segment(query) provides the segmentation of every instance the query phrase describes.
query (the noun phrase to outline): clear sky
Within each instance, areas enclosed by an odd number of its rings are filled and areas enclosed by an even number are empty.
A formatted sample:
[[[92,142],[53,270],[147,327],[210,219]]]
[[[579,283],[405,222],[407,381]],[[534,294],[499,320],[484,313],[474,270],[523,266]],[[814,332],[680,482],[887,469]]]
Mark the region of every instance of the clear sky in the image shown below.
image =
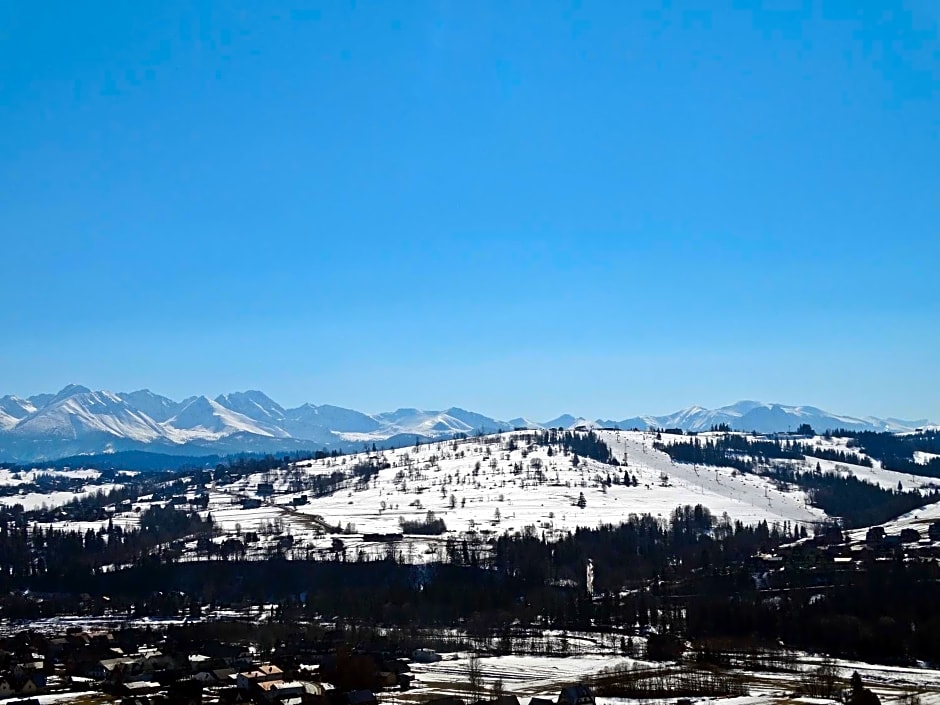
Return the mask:
[[[403,406],[469,408],[496,416],[550,417],[562,412],[614,418],[750,399],[811,404],[846,413],[940,418],[940,7],[935,0],[832,2],[533,2],[179,3],[169,0],[98,3],[13,1],[0,4],[0,394],[54,391],[70,381],[117,391],[146,387],[174,397],[258,387],[287,406],[310,400],[376,411]]]

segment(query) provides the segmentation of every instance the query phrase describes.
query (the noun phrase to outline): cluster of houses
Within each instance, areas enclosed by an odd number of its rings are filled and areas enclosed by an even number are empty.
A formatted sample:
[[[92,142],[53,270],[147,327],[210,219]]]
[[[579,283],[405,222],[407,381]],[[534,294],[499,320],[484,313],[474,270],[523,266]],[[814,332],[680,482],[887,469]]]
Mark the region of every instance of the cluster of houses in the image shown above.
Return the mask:
[[[28,699],[45,691],[47,687],[47,671],[45,661],[41,653],[37,653],[27,639],[12,637],[0,642],[0,698],[20,697]]]
[[[888,534],[884,528],[880,526],[871,527],[866,533],[865,545],[872,549],[897,549],[902,548],[917,549],[926,556],[935,557],[940,554],[929,551],[925,552],[919,550],[934,548],[933,544],[940,541],[940,522],[932,522],[927,528],[926,537],[917,529],[910,527],[903,528],[898,534]]]
[[[32,697],[45,693],[87,692],[94,689],[125,705],[188,705],[253,703],[257,705],[378,705],[376,694],[387,688],[408,689],[412,681],[409,663],[440,660],[437,653],[421,648],[405,657],[376,650],[352,652],[334,642],[284,642],[275,647],[268,662],[259,658],[256,647],[213,639],[185,641],[157,629],[128,627],[113,631],[107,629],[91,630],[75,627],[53,635],[30,630],[0,639],[0,699],[19,698],[19,705],[39,705]],[[594,705],[593,696],[584,685],[564,689],[556,702],[560,705]],[[514,696],[503,695],[491,701],[483,700],[473,705],[520,705]],[[555,705],[555,701],[536,701],[531,705]],[[452,697],[453,702],[437,705],[465,705]]]
[[[296,673],[289,676],[279,667],[270,663],[259,663],[252,647],[211,641],[188,648],[168,643],[164,634],[154,630],[129,628],[117,631],[71,628],[62,633],[49,635],[33,631],[25,631],[0,640],[0,698],[30,698],[41,693],[98,690],[127,705],[200,705],[204,702],[227,703],[277,703],[281,705],[347,705],[348,701],[326,684],[317,681],[314,671],[302,678]]]
[[[758,554],[750,559],[750,565],[757,572],[778,569],[786,565],[811,565],[820,568],[830,566],[835,569],[851,569],[855,563],[883,560],[892,560],[898,557],[940,560],[940,520],[927,525],[926,532],[907,526],[895,534],[889,533],[881,525],[868,528],[863,542],[849,542],[844,532],[837,526],[831,526],[812,537],[779,547],[772,554]]]

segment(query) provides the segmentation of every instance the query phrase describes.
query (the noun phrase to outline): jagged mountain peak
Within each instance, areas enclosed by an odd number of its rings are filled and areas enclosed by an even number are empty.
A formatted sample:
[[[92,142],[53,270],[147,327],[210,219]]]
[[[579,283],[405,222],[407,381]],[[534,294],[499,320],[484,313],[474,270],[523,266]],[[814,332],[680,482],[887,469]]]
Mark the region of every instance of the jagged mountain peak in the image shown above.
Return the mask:
[[[124,400],[128,405],[143,412],[156,421],[161,422],[165,421],[180,408],[180,403],[169,398],[155,393],[148,389],[143,389],[132,392],[120,392],[117,396]]]
[[[285,409],[261,391],[255,390],[247,390],[242,392],[234,392],[220,395],[214,400],[225,407],[258,421],[273,423],[281,421],[285,418]]]
[[[82,385],[74,384],[68,384],[51,397],[44,406],[51,405],[70,397],[82,394],[89,394],[92,390]]]
[[[78,440],[85,438],[104,436],[146,443],[160,438],[162,434],[158,424],[144,413],[128,405],[123,399],[108,391],[92,391],[77,385],[71,385],[42,407],[21,420],[10,432],[21,438],[37,437],[42,438],[48,437]]]
[[[212,440],[240,433],[245,433],[265,437],[288,437],[287,433],[276,427],[271,427],[227,407],[216,401],[202,395],[188,400],[176,414],[165,422],[164,427],[175,440],[191,440],[195,438]]]

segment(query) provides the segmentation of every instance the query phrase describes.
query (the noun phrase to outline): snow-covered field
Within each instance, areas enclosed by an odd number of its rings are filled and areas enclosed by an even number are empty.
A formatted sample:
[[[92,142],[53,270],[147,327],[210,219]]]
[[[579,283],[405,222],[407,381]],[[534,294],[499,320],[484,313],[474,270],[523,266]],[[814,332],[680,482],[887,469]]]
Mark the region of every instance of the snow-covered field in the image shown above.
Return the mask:
[[[25,471],[14,471],[7,468],[0,468],[0,486],[13,486],[32,483],[47,476],[62,478],[93,480],[98,479],[101,475],[100,471],[92,469],[58,470],[36,469]]]
[[[663,665],[629,659],[613,654],[596,654],[558,658],[539,656],[505,656],[481,657],[478,661],[484,687],[488,693],[496,681],[500,679],[506,692],[517,695],[523,705],[532,697],[543,697],[555,700],[561,687],[587,680],[607,669],[618,668],[644,669]],[[940,669],[888,666],[836,659],[837,678],[848,680],[854,671],[858,671],[865,686],[875,691],[884,703],[901,703],[910,693],[917,693],[924,705],[937,705],[940,701]],[[821,661],[820,657],[799,653],[795,655],[794,672],[734,671],[742,680],[749,695],[732,698],[692,698],[693,702],[720,705],[753,705],[769,703],[804,703],[808,705],[827,705],[836,701],[798,696],[799,681],[804,673],[818,667]],[[467,683],[468,654],[460,653],[433,664],[414,664],[412,668],[417,678],[411,691],[400,699],[415,702],[423,702],[429,698],[452,694],[467,699]],[[625,698],[597,697],[597,705],[639,705],[650,701]]]
[[[813,458],[810,464],[814,466],[818,463],[821,470],[837,472],[843,475],[853,475],[861,480],[875,484],[885,489],[896,489],[899,483],[904,490],[919,489],[927,489],[940,487],[940,479],[923,476],[906,474],[884,469],[879,461],[875,461],[873,468],[845,463]]]
[[[485,692],[489,692],[497,680],[501,680],[505,691],[520,696],[530,696],[541,695],[555,699],[562,685],[576,683],[589,676],[595,675],[608,668],[619,666],[650,667],[654,664],[610,655],[595,654],[583,656],[552,657],[514,655],[483,657],[478,660]],[[411,690],[418,696],[426,694],[467,696],[466,687],[469,653],[450,654],[444,660],[430,664],[412,664],[411,668],[417,678]]]
[[[11,506],[18,504],[22,505],[26,511],[44,508],[53,508],[64,505],[75,499],[101,493],[106,494],[112,490],[121,488],[122,484],[108,483],[101,484],[89,484],[76,491],[57,491],[44,493],[38,492],[28,492],[0,497],[0,505]]]

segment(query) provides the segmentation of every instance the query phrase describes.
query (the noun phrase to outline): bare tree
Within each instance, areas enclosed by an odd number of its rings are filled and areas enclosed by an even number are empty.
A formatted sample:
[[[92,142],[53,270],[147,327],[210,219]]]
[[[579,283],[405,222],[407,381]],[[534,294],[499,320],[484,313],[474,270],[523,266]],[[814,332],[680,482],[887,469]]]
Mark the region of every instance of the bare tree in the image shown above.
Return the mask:
[[[469,656],[466,668],[466,676],[471,699],[473,701],[479,700],[482,695],[483,689],[482,670],[480,664],[479,656],[474,652]]]
[[[503,681],[501,677],[495,680],[492,685],[491,690],[491,698],[498,704],[500,699],[505,693]]]

